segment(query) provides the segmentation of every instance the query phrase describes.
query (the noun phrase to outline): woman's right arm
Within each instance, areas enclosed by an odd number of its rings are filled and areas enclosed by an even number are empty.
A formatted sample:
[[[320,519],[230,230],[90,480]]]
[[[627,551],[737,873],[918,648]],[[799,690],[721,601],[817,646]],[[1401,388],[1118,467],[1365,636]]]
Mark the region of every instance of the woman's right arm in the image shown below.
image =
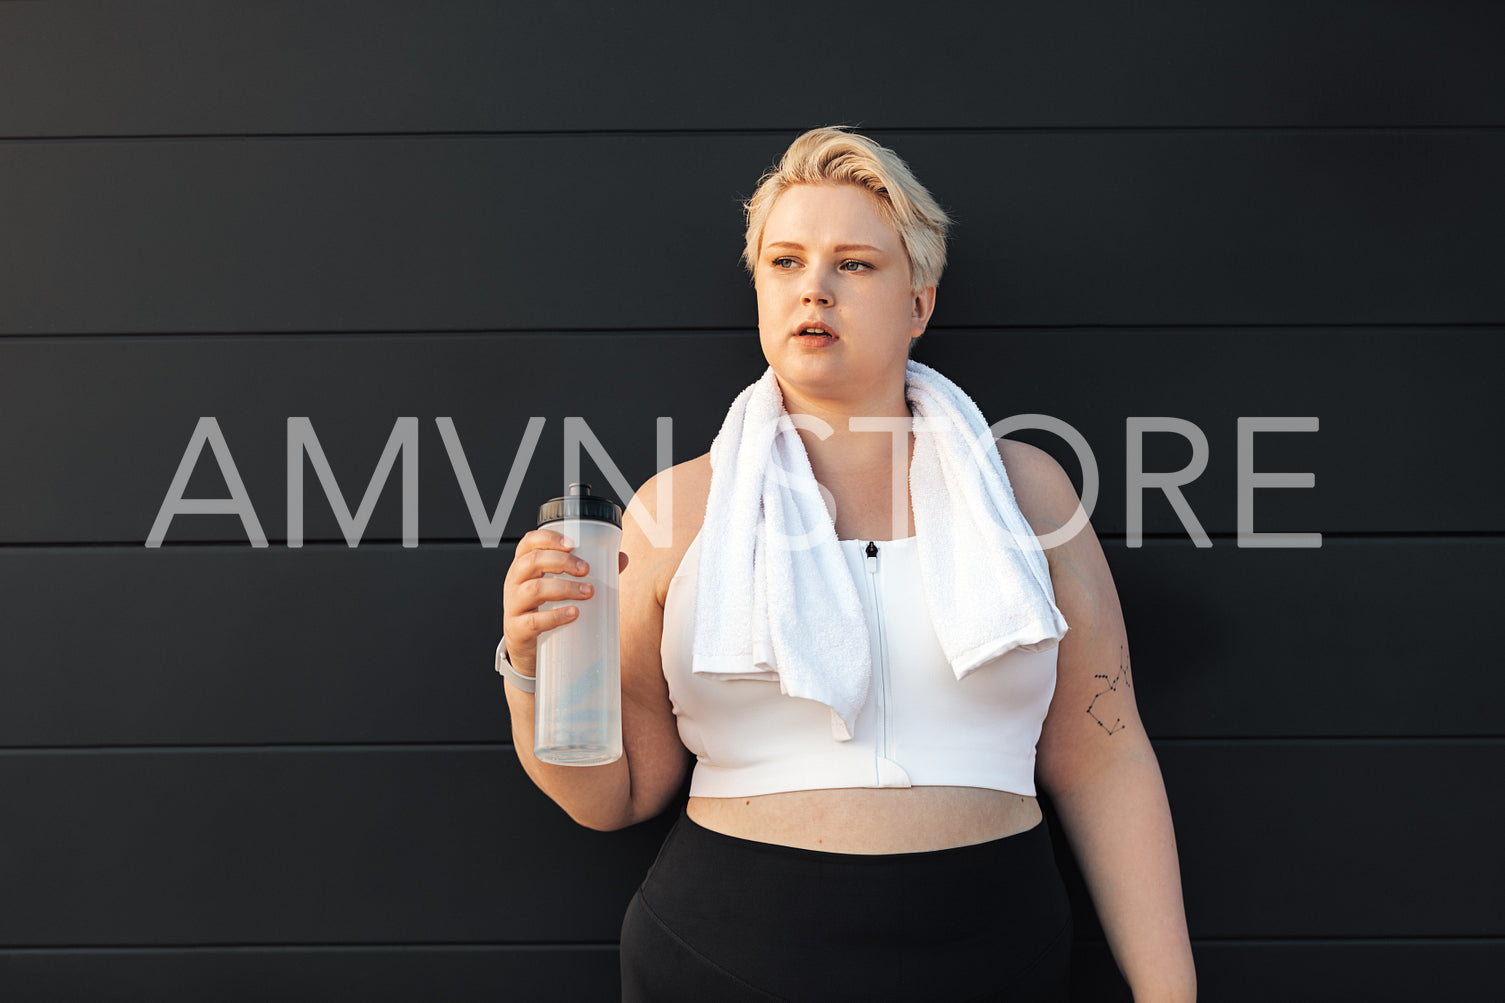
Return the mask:
[[[535,697],[507,682],[504,688],[511,712],[513,741],[523,768],[536,785],[580,824],[599,831],[623,828],[661,814],[679,788],[688,765],[688,753],[680,740],[660,660],[663,614],[655,589],[655,574],[670,552],[653,546],[631,512],[624,513],[619,586],[623,756],[613,763],[591,767],[562,766],[540,762],[533,754]],[[538,636],[573,620],[578,609],[573,605],[542,611],[537,608],[548,601],[588,602],[596,599],[582,594],[581,582],[545,574],[586,575],[588,568],[564,547],[560,534],[536,529],[522,537],[505,580],[503,629],[510,663],[521,675],[534,675]],[[635,495],[653,517],[657,475]]]

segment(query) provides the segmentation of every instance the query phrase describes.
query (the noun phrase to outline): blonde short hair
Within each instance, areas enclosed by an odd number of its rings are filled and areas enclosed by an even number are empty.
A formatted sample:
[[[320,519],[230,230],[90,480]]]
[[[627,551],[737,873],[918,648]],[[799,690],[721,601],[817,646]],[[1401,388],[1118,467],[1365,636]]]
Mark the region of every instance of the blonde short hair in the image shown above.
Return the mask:
[[[815,128],[799,136],[788,148],[779,163],[765,171],[750,199],[743,203],[747,224],[742,262],[754,279],[764,228],[776,200],[794,185],[856,184],[874,195],[880,214],[898,233],[908,256],[914,293],[938,283],[946,262],[946,234],[952,221],[895,152],[841,126]]]

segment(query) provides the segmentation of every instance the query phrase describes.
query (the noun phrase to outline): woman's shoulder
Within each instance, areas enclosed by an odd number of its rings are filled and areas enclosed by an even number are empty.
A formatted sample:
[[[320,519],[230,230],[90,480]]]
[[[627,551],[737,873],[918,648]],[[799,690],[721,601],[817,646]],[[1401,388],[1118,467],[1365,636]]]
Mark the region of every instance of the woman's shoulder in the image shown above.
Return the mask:
[[[655,593],[661,605],[666,596],[669,584],[704,522],[711,478],[710,456],[706,453],[663,470],[648,479],[637,491],[624,514],[623,550],[628,553],[629,561],[640,560],[651,570]]]
[[[667,499],[672,507],[671,517],[676,536],[687,530],[691,540],[704,521],[711,480],[709,452],[667,468],[649,478],[638,490],[634,500],[641,499],[645,510],[654,518],[658,518],[661,501]]]
[[[1028,443],[1004,438],[997,441],[998,451],[1020,510],[1037,536],[1043,536],[1067,524],[1078,509],[1079,501],[1074,485],[1061,464],[1049,453]]]

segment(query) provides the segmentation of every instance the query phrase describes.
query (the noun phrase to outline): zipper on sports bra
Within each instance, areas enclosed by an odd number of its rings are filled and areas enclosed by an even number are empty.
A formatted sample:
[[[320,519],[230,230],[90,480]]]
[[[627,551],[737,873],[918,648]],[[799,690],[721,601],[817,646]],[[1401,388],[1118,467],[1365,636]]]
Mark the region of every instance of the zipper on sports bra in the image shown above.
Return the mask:
[[[879,698],[881,702],[881,731],[877,754],[885,760],[889,759],[889,736],[891,729],[891,698],[886,645],[886,630],[883,619],[883,605],[881,593],[877,586],[877,576],[879,572],[879,549],[874,541],[870,541],[865,551],[869,583],[878,624],[879,644]]]

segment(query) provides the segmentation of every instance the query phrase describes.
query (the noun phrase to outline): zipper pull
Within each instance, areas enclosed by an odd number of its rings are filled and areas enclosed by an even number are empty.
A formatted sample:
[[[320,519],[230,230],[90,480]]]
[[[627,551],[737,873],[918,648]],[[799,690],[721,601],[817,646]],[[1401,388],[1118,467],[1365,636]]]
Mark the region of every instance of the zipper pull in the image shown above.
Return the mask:
[[[871,573],[877,573],[877,561],[878,549],[874,541],[870,541],[865,551],[867,559],[867,570]]]

